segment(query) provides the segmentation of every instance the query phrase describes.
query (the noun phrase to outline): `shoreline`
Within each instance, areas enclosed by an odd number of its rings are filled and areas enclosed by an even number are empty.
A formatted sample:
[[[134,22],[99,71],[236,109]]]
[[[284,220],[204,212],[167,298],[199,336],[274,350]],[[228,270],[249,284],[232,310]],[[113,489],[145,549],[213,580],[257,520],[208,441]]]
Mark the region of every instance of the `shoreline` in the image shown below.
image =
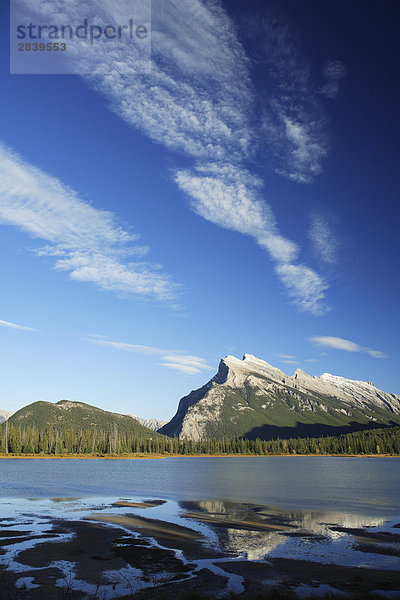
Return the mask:
[[[29,514],[7,516],[0,520],[4,535],[0,539],[0,552],[9,557],[1,574],[3,587],[13,598],[35,600],[61,600],[67,596],[73,600],[81,600],[95,590],[94,597],[133,598],[140,600],[174,600],[182,598],[232,598],[277,598],[300,599],[304,597],[304,588],[320,597],[327,590],[337,598],[350,593],[355,598],[366,597],[377,589],[394,593],[398,588],[398,569],[381,564],[358,565],[351,553],[356,552],[397,557],[397,545],[400,535],[396,530],[369,530],[369,525],[336,520],[316,529],[311,521],[300,522],[298,513],[291,515],[259,505],[237,501],[206,505],[203,501],[186,501],[179,512],[159,514],[158,508],[169,500],[117,501],[109,504],[85,506],[83,510],[72,506],[67,511],[61,506],[56,515],[33,507]],[[335,539],[330,532],[339,532],[347,538],[351,547],[348,564],[338,561],[334,549],[331,561],[325,562],[320,557],[320,545]],[[272,554],[283,544],[293,547],[294,553]],[[306,552],[296,552],[298,538],[306,540]],[[24,581],[29,588],[18,594]],[[38,532],[36,528],[39,519],[44,528]],[[145,514],[134,509],[145,509]]]
[[[400,455],[390,454],[312,454],[292,454],[288,453],[284,454],[225,454],[159,454],[145,453],[112,455],[82,454],[60,454],[56,455],[42,454],[18,454],[14,453],[4,454],[0,454],[0,459],[54,459],[58,460],[63,459],[73,459],[80,460],[84,459],[103,460],[118,460],[122,459],[127,460],[153,459],[174,458],[233,458],[237,457],[244,458],[277,458],[288,457],[292,458],[301,457],[316,457],[357,458],[399,458]]]

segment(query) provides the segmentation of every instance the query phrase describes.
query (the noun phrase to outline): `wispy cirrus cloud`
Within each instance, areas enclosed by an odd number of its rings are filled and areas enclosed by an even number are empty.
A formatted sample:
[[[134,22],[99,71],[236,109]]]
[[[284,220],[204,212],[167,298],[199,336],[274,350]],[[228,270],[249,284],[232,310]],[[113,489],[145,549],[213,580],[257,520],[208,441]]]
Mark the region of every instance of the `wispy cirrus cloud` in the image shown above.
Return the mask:
[[[249,235],[264,249],[268,252],[273,260],[284,262],[288,262],[296,258],[299,252],[297,245],[280,234],[271,209],[261,198],[260,190],[262,186],[262,182],[247,171],[238,167],[230,165],[203,165],[191,170],[181,170],[176,172],[175,180],[179,187],[191,197],[193,209],[204,218],[222,227]]]
[[[168,355],[163,355],[160,365],[183,373],[191,374],[195,374],[203,371],[213,369],[204,358],[191,355],[183,355],[175,354],[177,355],[170,354]]]
[[[311,224],[308,232],[308,236],[312,243],[315,253],[320,259],[329,264],[334,264],[337,260],[338,241],[336,236],[333,231],[331,218],[321,213],[314,212],[311,216]]]
[[[250,172],[250,165],[260,144],[259,122],[256,118],[256,94],[250,75],[250,60],[227,13],[217,0],[204,3],[198,0],[154,0],[152,15],[152,75],[137,75],[133,55],[100,43],[94,51],[75,53],[71,59],[80,63],[81,72],[91,72],[86,81],[108,100],[110,109],[130,125],[140,130],[155,142],[192,160],[192,165],[173,173],[174,181],[190,200],[192,209],[202,217],[219,226],[251,236],[269,255],[276,265],[275,271],[298,309],[317,314],[325,312],[324,297],[328,286],[317,272],[301,264],[293,264],[300,252],[298,245],[281,233],[271,208],[266,199],[262,181]],[[297,182],[308,182],[318,173],[327,150],[316,96],[312,93],[307,67],[296,62],[297,50],[285,28],[271,26],[265,32],[270,44],[264,49],[275,84],[262,119],[264,145],[275,156],[277,172]],[[50,3],[42,3],[39,9],[49,22],[64,15],[80,22],[94,4],[71,0],[63,7]],[[123,0],[116,0],[111,4],[95,5],[106,21],[123,8]],[[68,268],[72,265],[68,260],[64,265]],[[19,0],[29,5],[31,0]]]
[[[126,231],[116,223],[116,217],[112,213],[97,209],[80,199],[74,190],[66,186],[60,181],[28,163],[5,145],[0,144],[0,223],[14,226],[35,238],[46,241],[46,245],[36,250],[36,255],[54,257],[56,269],[67,271],[72,279],[96,284],[100,288],[122,294],[135,294],[155,297],[162,300],[171,299],[177,290],[177,286],[171,282],[167,275],[161,273],[159,267],[143,261],[142,257],[148,253],[149,248],[136,243],[140,236]]]
[[[0,321],[0,326],[15,329],[29,331],[33,332],[37,332],[38,330],[33,328],[17,324],[12,322],[1,320]]]
[[[167,350],[155,347],[112,341],[106,339],[102,339],[101,336],[91,336],[85,339],[91,343],[106,347],[113,348],[117,350],[159,357],[161,361],[159,365],[179,372],[185,374],[195,374],[212,369],[206,359],[177,350]]]
[[[352,341],[338,337],[332,336],[315,336],[307,339],[318,346],[325,348],[331,348],[344,351],[351,352],[358,352],[365,353],[369,355],[374,358],[387,358],[386,354],[380,351],[374,350],[367,347],[364,347]]]
[[[289,295],[301,310],[309,312],[315,315],[320,315],[326,312],[330,309],[324,304],[325,291],[329,286],[314,270],[303,264],[298,265],[284,263],[276,265],[275,269],[287,289]]]
[[[347,76],[347,69],[343,62],[339,60],[333,60],[328,62],[324,65],[323,72],[326,79],[326,83],[319,88],[319,93],[327,98],[334,99],[338,96],[339,92],[339,82]]]
[[[262,18],[258,17],[249,25],[255,45],[257,61],[265,66],[268,95],[264,94],[261,111],[261,133],[264,138],[264,147],[276,173],[298,183],[310,183],[322,170],[329,149],[325,128],[325,117],[311,75],[311,70],[302,50],[298,36],[281,13],[272,4],[265,12]]]
[[[295,355],[291,355],[278,353],[276,355],[280,360],[280,362],[290,365],[295,365],[299,364],[299,361],[297,360]]]

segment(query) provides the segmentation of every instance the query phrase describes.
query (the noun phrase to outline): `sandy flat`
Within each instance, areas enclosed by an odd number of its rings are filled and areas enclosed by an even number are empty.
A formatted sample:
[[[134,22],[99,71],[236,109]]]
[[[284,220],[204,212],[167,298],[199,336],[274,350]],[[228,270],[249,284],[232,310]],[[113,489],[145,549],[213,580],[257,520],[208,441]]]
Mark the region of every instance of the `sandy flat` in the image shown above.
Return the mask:
[[[186,517],[186,526],[159,519],[144,517],[134,513],[135,508],[153,510],[155,516],[162,500],[146,500],[137,503],[122,499],[104,508],[95,510],[83,519],[68,519],[44,517],[53,526],[50,532],[28,531],[29,518],[18,530],[10,530],[12,523],[6,519],[0,523],[0,552],[22,541],[37,541],[34,547],[22,549],[14,560],[26,569],[22,576],[29,577],[39,587],[27,592],[24,597],[28,600],[82,600],[81,592],[68,582],[68,576],[61,565],[70,565],[71,575],[92,585],[110,586],[109,570],[120,574],[130,568],[136,573],[130,583],[138,600],[157,599],[173,600],[189,588],[214,598],[226,591],[229,578],[233,576],[242,581],[246,592],[263,594],[275,587],[289,593],[303,584],[318,593],[319,586],[329,586],[335,590],[363,595],[375,590],[400,591],[400,573],[396,570],[343,566],[290,558],[269,558],[267,548],[261,558],[247,560],[228,552],[224,553],[210,544],[211,537],[196,530],[193,520],[215,532],[219,539],[247,540],[253,535],[255,541],[273,538],[279,540],[285,536],[303,537],[311,544],[314,534],[301,529],[283,513],[272,512],[266,507],[236,503],[206,502],[181,503],[182,517]],[[360,551],[371,555],[368,559],[373,561],[373,553],[396,557],[400,535],[396,533],[331,525],[330,529],[350,536]],[[10,570],[2,580],[3,586],[12,598],[12,590],[19,575]],[[111,506],[121,511],[110,512]],[[205,506],[211,507],[214,512],[205,510]],[[141,588],[152,585],[148,590]],[[213,572],[213,564],[218,570]]]

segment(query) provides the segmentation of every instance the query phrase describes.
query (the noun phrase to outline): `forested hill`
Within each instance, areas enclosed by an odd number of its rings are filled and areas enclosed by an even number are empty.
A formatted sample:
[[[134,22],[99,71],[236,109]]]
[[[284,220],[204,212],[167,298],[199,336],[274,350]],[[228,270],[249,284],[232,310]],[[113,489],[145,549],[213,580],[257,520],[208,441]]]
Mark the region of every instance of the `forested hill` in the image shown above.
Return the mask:
[[[96,429],[103,432],[115,432],[124,433],[128,432],[138,437],[146,438],[163,437],[142,425],[135,419],[130,416],[106,411],[84,403],[62,400],[54,404],[43,400],[33,403],[19,410],[10,417],[8,423],[9,428],[19,426],[22,430],[28,426],[40,432],[50,427],[60,430],[72,428],[74,430]]]
[[[265,440],[233,439],[211,439],[198,441],[160,436],[143,438],[135,436],[134,432],[117,433],[117,430],[106,432],[94,428],[82,430],[47,428],[40,432],[27,426],[23,428],[12,424],[7,434],[7,450],[4,426],[0,434],[0,454],[27,455],[69,456],[86,455],[105,457],[136,454],[179,455],[254,455],[262,456],[279,455],[400,455],[400,427],[393,427],[348,433],[344,435],[307,438]]]

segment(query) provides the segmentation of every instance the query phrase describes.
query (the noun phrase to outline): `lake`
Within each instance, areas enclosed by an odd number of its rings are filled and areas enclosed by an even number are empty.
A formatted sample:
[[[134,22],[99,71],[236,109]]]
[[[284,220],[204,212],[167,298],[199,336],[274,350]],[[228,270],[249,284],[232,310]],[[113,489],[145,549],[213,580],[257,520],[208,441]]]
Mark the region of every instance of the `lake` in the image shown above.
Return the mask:
[[[137,590],[150,595],[154,586],[172,586],[176,597],[189,585],[212,595],[228,591],[267,590],[279,584],[300,594],[351,591],[358,593],[378,592],[391,597],[400,587],[400,458],[300,457],[173,457],[160,459],[1,459],[0,465],[0,561],[7,569],[8,592],[24,587],[32,600],[76,593],[101,593],[101,598],[115,598]]]
[[[219,499],[258,503],[284,508],[343,511],[348,511],[360,514],[372,511],[379,516],[396,517],[400,512],[400,458],[302,457],[229,457],[201,458],[183,457],[175,458],[133,460],[121,459],[100,460],[78,459],[4,459],[0,461],[0,496],[5,497],[103,496],[148,495],[179,500],[200,499]]]

